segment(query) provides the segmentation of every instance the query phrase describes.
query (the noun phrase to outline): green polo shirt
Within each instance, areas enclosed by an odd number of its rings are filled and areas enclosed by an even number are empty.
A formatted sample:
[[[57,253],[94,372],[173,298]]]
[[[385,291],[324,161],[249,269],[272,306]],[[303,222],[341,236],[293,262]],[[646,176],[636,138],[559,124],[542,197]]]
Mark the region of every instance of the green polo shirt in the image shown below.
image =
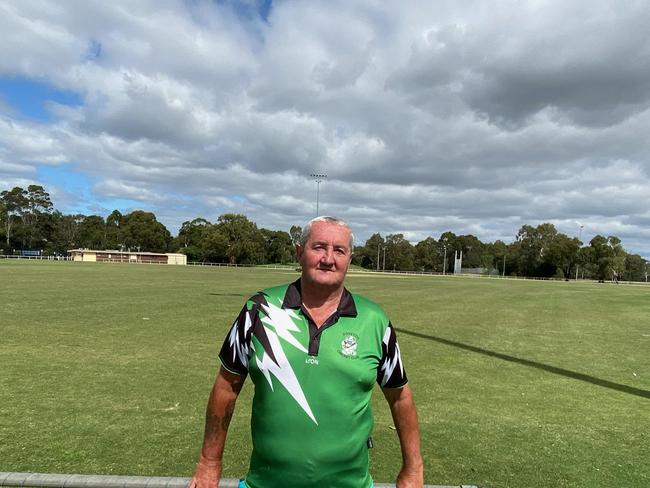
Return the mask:
[[[403,387],[407,382],[394,330],[384,312],[377,304],[345,289],[337,309],[319,329],[302,305],[299,280],[291,284],[275,287],[259,292],[246,303],[225,340],[219,356],[224,367],[231,372],[242,375],[249,374],[255,386],[251,422],[253,450],[245,484],[251,488],[310,488],[318,486],[332,488],[365,488],[373,485],[368,469],[368,441],[374,424],[370,401],[374,382],[389,388]]]

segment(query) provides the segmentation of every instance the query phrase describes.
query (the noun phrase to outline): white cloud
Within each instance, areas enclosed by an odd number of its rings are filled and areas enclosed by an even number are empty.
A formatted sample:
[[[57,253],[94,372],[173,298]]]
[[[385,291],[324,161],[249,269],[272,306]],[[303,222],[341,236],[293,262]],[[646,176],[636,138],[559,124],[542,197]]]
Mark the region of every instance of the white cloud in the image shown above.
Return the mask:
[[[620,233],[627,247],[650,256],[647,231],[650,141],[646,134],[650,116],[650,43],[646,32],[650,17],[650,6],[639,1],[622,8],[609,2],[509,1],[491,4],[468,1],[412,2],[275,2],[266,21],[252,14],[257,3],[160,1],[132,2],[0,2],[0,28],[7,35],[0,47],[0,77],[26,77],[81,94],[82,106],[47,105],[57,121],[39,124],[20,119],[3,104],[0,122],[0,183],[36,175],[36,166],[68,163],[95,182],[87,194],[144,202],[175,232],[181,222],[201,215],[213,221],[223,211],[246,213],[261,226],[287,229],[314,216],[316,184],[307,175],[322,170],[330,176],[321,186],[321,210],[349,218],[362,239],[374,232],[402,232],[414,241],[447,230],[476,234],[484,240],[511,239],[523,223],[555,222],[562,231],[575,234],[575,220],[585,223],[585,235]]]

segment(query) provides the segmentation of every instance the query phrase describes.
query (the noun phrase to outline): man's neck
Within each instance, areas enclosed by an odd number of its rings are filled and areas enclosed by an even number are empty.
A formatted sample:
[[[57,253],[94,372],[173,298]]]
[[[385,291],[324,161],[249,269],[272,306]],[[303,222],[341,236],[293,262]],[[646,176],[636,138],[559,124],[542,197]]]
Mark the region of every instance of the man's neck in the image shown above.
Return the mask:
[[[309,309],[332,308],[337,308],[344,290],[343,285],[335,287],[325,287],[321,285],[316,285],[301,277],[301,293],[302,303]]]

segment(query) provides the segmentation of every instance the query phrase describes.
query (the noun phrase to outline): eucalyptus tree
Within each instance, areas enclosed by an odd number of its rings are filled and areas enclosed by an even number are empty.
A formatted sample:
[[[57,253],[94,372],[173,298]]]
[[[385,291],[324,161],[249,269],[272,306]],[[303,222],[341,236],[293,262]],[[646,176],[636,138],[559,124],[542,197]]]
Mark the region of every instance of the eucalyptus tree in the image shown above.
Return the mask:
[[[27,195],[27,191],[20,187],[15,187],[11,190],[5,190],[0,193],[0,215],[2,216],[6,247],[5,252],[9,253],[12,248],[12,233],[16,225],[22,224],[22,216],[28,205]]]

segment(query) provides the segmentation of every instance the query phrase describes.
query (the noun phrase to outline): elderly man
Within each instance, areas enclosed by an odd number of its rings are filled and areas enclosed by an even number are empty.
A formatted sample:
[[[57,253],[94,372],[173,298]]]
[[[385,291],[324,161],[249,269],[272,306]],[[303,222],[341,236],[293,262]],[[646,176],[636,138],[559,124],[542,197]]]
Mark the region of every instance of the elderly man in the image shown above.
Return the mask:
[[[398,488],[423,487],[423,471],[416,409],[401,359],[394,329],[379,305],[346,290],[344,281],[352,256],[352,232],[344,221],[331,217],[320,217],[308,222],[296,251],[302,270],[301,278],[293,283],[264,290],[249,299],[230,330],[219,355],[222,364],[208,402],[204,440],[198,464],[189,488],[216,488],[220,476],[222,456],[228,427],[239,392],[248,374],[255,385],[251,421],[253,447],[248,474],[240,483],[241,488],[365,488],[374,486],[368,468],[368,452],[373,421],[370,399],[374,383],[378,382],[389,405],[399,437],[403,461],[396,483]]]

